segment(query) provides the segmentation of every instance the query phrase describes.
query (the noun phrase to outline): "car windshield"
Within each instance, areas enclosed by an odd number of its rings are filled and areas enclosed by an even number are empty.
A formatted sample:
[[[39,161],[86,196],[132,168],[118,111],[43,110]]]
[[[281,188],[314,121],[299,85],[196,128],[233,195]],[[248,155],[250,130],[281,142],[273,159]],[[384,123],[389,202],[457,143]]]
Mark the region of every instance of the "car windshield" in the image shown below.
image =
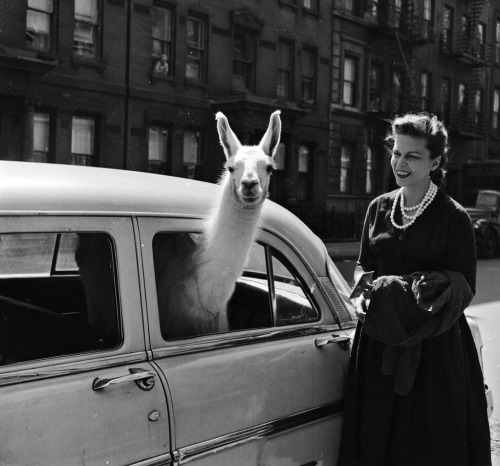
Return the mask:
[[[478,193],[477,201],[476,204],[477,206],[496,207],[498,200],[498,196],[494,194],[484,193]]]

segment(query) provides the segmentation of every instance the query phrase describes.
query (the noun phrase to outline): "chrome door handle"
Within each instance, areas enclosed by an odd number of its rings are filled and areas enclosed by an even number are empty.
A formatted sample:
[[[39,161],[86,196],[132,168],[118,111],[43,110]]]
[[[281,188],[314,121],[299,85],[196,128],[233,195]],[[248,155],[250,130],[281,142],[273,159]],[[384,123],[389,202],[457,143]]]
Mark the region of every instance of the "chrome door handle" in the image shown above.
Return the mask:
[[[328,344],[335,343],[339,343],[341,347],[345,349],[349,349],[351,340],[350,337],[346,336],[332,335],[332,336],[328,338],[324,338],[316,339],[315,342],[315,346],[319,348]]]
[[[127,375],[109,379],[103,378],[95,378],[92,384],[92,388],[94,391],[101,390],[112,385],[131,381],[135,381],[139,388],[146,390],[151,390],[153,387],[155,382],[154,378],[156,373],[150,370],[130,368],[129,370],[131,374]]]

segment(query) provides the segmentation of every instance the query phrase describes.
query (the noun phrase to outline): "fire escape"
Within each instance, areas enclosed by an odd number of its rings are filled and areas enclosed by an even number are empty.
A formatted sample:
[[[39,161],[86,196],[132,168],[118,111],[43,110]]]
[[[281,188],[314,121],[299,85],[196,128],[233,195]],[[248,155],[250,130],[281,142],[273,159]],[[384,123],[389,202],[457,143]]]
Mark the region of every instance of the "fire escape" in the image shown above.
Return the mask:
[[[418,48],[433,41],[433,31],[431,22],[423,19],[422,12],[417,8],[419,0],[386,0],[380,2],[380,12],[378,20],[378,25],[384,33],[384,47],[390,63],[392,63],[392,74],[389,91],[390,100],[389,111],[393,113],[400,113],[423,110],[421,97],[418,92],[415,53]]]
[[[444,30],[441,39],[441,49],[444,56],[456,61],[461,64],[464,71],[463,76],[464,77],[459,89],[459,111],[452,116],[450,124],[450,129],[465,135],[478,138],[484,135],[485,126],[484,113],[481,108],[484,103],[484,98],[481,88],[488,64],[491,58],[491,48],[486,41],[484,28],[479,21],[485,4],[485,0],[463,0],[464,12],[462,17],[460,30],[453,34]]]

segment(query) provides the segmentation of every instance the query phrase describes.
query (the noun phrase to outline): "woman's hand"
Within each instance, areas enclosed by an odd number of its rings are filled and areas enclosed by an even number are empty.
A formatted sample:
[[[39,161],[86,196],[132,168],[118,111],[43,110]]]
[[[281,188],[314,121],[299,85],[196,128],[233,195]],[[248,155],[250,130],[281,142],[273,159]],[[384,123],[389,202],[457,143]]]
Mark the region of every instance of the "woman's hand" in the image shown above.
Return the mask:
[[[355,312],[358,319],[361,323],[364,323],[367,307],[367,301],[363,294],[361,294],[361,295],[356,301],[354,305],[355,309]]]

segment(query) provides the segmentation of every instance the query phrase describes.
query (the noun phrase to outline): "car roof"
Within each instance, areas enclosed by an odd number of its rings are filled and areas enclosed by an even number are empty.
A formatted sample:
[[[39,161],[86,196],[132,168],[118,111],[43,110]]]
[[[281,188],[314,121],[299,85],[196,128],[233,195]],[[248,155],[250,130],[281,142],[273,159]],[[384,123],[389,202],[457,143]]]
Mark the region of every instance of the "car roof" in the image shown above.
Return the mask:
[[[217,184],[176,177],[124,170],[56,164],[4,161],[0,161],[0,215],[54,214],[73,215],[103,215],[154,216],[164,215],[170,217],[201,218],[205,217],[220,188]],[[300,219],[281,206],[267,199],[262,214],[261,227],[278,235],[296,250],[319,275],[324,275],[327,256],[325,245]]]
[[[488,189],[482,189],[478,190],[478,193],[485,194],[489,194],[500,195],[500,191]]]

